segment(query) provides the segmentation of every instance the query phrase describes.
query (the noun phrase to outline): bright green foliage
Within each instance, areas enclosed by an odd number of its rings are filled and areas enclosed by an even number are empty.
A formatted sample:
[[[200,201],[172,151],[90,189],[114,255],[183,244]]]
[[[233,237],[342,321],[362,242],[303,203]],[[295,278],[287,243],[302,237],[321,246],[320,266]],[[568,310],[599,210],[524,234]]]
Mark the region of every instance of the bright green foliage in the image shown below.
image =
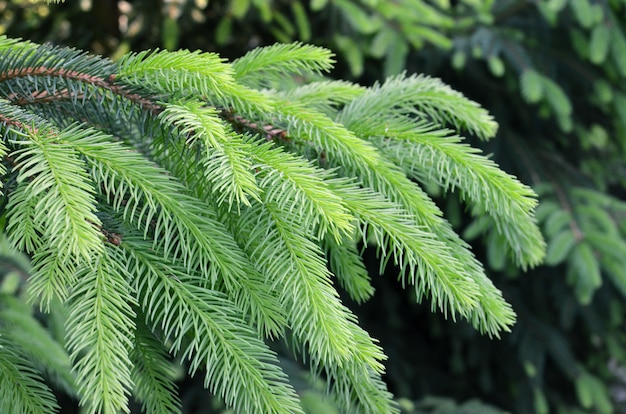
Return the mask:
[[[113,412],[128,406],[128,395],[132,385],[130,373],[132,367],[129,354],[133,344],[134,319],[135,315],[132,309],[135,301],[129,285],[130,275],[125,268],[125,263],[114,259],[109,252],[97,255],[91,265],[85,265],[76,271],[76,281],[67,302],[68,315],[67,324],[67,348],[73,361],[78,385],[78,393],[81,397],[81,405],[88,405],[93,412]]]
[[[255,50],[230,64],[213,53],[153,51],[125,54],[117,63],[70,49],[21,44],[4,37],[0,39],[0,124],[2,136],[5,235],[11,248],[30,256],[33,268],[27,280],[0,296],[2,400],[30,412],[54,412],[54,400],[40,375],[76,394],[88,413],[129,412],[129,398],[136,398],[147,412],[180,412],[171,357],[185,365],[191,375],[204,375],[204,386],[239,413],[303,413],[296,393],[265,340],[283,338],[291,344],[295,356],[308,362],[313,373],[321,374],[342,412],[400,412],[381,378],[386,357],[379,345],[360,327],[354,314],[340,301],[335,282],[357,301],[366,301],[374,292],[359,252],[359,245],[376,247],[381,258],[381,272],[392,262],[403,284],[411,286],[418,300],[427,300],[446,316],[467,318],[476,329],[493,337],[510,330],[516,315],[435,204],[414,180],[437,183],[445,190],[459,189],[472,213],[489,216],[515,261],[524,267],[537,265],[543,257],[543,240],[534,220],[535,193],[462,141],[463,130],[489,140],[498,126],[485,110],[434,78],[401,75],[368,89],[346,82],[296,83],[293,78],[317,76],[333,67],[332,54],[325,49],[294,43]],[[25,296],[66,332],[59,344],[33,318]],[[12,326],[27,330],[44,341],[26,346]],[[48,347],[58,355],[54,360],[46,354]]]

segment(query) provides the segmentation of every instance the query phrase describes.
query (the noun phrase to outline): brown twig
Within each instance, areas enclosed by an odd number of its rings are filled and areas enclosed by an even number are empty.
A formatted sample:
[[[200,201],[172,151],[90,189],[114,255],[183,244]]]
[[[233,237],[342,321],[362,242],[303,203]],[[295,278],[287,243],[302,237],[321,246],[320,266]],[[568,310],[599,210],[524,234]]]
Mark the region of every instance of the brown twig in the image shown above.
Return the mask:
[[[30,76],[38,76],[59,77],[74,80],[100,88],[108,90],[114,94],[125,98],[131,101],[137,105],[142,109],[149,112],[153,115],[157,115],[164,110],[162,106],[155,103],[151,100],[136,93],[132,93],[125,89],[123,85],[115,84],[116,75],[114,74],[104,78],[64,68],[51,68],[43,66],[39,67],[29,67],[10,69],[0,73],[0,82],[12,79]]]
[[[35,135],[40,131],[37,128],[27,125],[20,121],[16,119],[8,117],[1,113],[0,114],[0,124],[8,125],[10,127],[14,127],[21,130],[25,130],[29,133]]]
[[[101,233],[105,236],[108,242],[116,246],[120,246],[122,242],[122,238],[123,238],[121,234],[110,231],[102,227],[100,229]]]
[[[277,127],[272,125],[262,125],[226,110],[221,110],[220,115],[229,122],[238,124],[239,126],[250,130],[265,135],[266,139],[270,141],[275,140],[290,141],[286,130]]]

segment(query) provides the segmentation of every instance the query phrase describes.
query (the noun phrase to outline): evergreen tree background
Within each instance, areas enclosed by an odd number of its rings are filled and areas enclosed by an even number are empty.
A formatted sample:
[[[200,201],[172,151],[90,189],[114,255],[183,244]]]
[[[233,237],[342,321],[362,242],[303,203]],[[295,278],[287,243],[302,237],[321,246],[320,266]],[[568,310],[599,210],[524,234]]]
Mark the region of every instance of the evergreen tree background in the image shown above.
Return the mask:
[[[389,357],[386,380],[392,392],[415,412],[451,412],[471,409],[484,413],[486,408],[425,397],[438,394],[460,402],[475,398],[513,412],[625,412],[626,333],[624,324],[626,283],[626,206],[624,202],[626,134],[626,75],[625,2],[619,0],[479,1],[266,1],[193,1],[134,2],[96,1],[47,6],[17,1],[3,3],[2,24],[8,35],[75,46],[118,57],[127,51],[158,47],[172,50],[180,47],[216,51],[229,58],[237,58],[254,47],[299,40],[326,46],[338,53],[338,66],[331,76],[354,79],[367,85],[404,70],[438,76],[487,108],[501,125],[496,139],[486,142],[475,140],[502,167],[533,187],[540,195],[538,218],[548,245],[546,265],[521,272],[507,256],[489,221],[473,218],[456,197],[441,197],[435,186],[429,189],[457,230],[473,242],[473,249],[488,266],[487,272],[519,315],[512,333],[497,341],[481,335],[466,323],[446,321],[399,287],[391,270],[387,278],[371,277],[376,293],[370,301],[354,307],[364,327],[379,340]],[[199,390],[193,380],[182,387],[190,398]],[[373,251],[367,266],[375,273],[379,266]]]

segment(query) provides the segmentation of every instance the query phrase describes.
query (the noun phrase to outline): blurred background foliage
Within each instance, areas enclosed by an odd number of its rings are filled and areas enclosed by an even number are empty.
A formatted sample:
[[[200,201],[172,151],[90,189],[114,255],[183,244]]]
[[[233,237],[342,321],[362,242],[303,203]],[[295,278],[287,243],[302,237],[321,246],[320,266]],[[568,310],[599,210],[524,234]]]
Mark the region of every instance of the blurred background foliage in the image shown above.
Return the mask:
[[[502,251],[502,243],[488,221],[472,217],[456,194],[433,194],[486,265],[490,276],[515,308],[519,319],[512,333],[497,341],[480,335],[465,323],[449,321],[418,304],[396,284],[393,272],[374,280],[378,292],[366,305],[351,304],[369,332],[380,340],[389,356],[387,382],[407,413],[483,413],[508,411],[518,413],[626,413],[626,197],[626,0],[309,0],[242,0],[220,1],[198,0],[77,0],[55,5],[24,0],[0,1],[0,34],[81,48],[116,58],[126,51],[150,48],[211,50],[233,59],[257,46],[298,40],[328,47],[337,53],[337,69],[330,75],[370,84],[403,70],[437,76],[490,110],[501,125],[497,139],[480,144],[501,166],[535,188],[541,198],[537,216],[549,245],[545,266],[518,271]],[[320,397],[324,394],[297,366],[284,363],[311,414],[337,412]],[[206,393],[199,382],[180,383],[183,400],[189,413],[220,412],[219,402],[206,403]],[[9,288],[16,277],[16,260],[3,259],[0,265],[7,269],[1,288]],[[370,269],[379,269],[375,257],[370,257]]]

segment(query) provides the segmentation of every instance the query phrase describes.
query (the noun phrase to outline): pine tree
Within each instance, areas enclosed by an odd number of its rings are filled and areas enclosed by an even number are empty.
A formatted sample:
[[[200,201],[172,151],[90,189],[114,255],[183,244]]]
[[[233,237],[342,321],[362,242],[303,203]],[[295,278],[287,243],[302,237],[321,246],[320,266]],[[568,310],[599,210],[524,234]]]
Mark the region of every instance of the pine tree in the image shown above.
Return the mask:
[[[302,413],[297,395],[267,341],[280,339],[324,381],[343,412],[399,412],[381,377],[386,357],[376,340],[360,327],[354,313],[340,302],[336,285],[358,302],[367,301],[374,293],[360,253],[364,245],[374,246],[381,260],[381,270],[393,263],[403,285],[446,317],[468,319],[479,332],[497,337],[513,325],[516,316],[469,249],[419,183],[459,191],[473,214],[490,218],[514,262],[525,269],[541,262],[545,246],[534,217],[535,193],[463,141],[462,131],[487,140],[495,135],[498,125],[484,109],[434,78],[402,74],[368,88],[344,81],[329,81],[320,76],[332,68],[334,55],[323,48],[294,43],[256,49],[229,64],[215,53],[153,50],[126,54],[117,62],[75,50],[0,37],[0,114],[4,251],[28,256],[31,268],[15,264],[17,279],[6,277],[0,299],[0,412],[50,412],[58,408],[50,388],[66,390],[92,413],[128,412],[131,396],[149,413],[180,412],[171,359],[182,362],[190,374],[203,375],[205,387],[240,413]]]

